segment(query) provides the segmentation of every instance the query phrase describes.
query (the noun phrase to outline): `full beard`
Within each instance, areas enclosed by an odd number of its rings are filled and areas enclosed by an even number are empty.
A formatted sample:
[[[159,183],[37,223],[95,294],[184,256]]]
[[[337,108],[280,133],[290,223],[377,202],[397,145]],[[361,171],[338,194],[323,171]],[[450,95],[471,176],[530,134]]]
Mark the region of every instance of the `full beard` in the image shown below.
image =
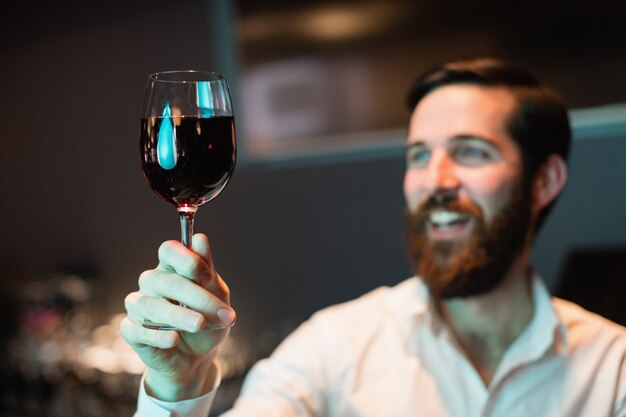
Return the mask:
[[[463,203],[456,198],[446,197],[442,202],[440,196],[433,196],[414,213],[406,211],[407,237],[410,257],[417,275],[423,279],[435,299],[443,299],[476,296],[487,293],[499,285],[512,267],[525,245],[531,223],[530,188],[518,183],[509,202],[493,221],[487,224],[479,207],[472,203]],[[475,227],[468,239],[461,241],[430,241],[426,230],[429,214],[435,207],[465,213],[474,218]]]

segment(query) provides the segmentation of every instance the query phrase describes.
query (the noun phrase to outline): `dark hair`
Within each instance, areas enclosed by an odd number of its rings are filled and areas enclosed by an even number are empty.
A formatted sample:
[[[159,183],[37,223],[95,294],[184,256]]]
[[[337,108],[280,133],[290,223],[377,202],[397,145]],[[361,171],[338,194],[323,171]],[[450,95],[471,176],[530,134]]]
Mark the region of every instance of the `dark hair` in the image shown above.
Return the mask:
[[[492,87],[504,88],[511,92],[516,100],[517,106],[507,123],[509,132],[521,150],[524,171],[523,179],[528,187],[538,170],[552,154],[557,154],[567,161],[571,140],[571,129],[566,105],[560,95],[548,87],[541,85],[535,77],[510,63],[494,58],[475,59],[449,62],[428,71],[419,77],[410,91],[407,103],[411,112],[423,98],[438,87],[454,84],[474,84]],[[535,228],[540,227],[554,202],[541,212]]]

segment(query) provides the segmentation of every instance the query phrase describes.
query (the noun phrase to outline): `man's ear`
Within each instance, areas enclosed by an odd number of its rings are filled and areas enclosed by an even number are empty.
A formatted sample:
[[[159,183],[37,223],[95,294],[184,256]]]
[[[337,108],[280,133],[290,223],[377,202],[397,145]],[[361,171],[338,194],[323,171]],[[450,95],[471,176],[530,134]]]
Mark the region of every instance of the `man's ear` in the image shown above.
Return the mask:
[[[563,158],[559,155],[553,154],[546,161],[539,170],[534,180],[534,207],[536,211],[539,211],[555,200],[563,188],[567,180],[567,166]]]

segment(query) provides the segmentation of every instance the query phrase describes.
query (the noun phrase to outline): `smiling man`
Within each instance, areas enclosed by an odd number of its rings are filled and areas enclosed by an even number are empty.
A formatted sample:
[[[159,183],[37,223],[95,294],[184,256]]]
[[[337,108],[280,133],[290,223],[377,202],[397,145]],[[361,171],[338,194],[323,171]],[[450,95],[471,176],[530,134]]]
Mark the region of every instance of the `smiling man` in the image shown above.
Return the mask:
[[[506,124],[516,107],[513,95],[504,88],[489,88],[468,84],[456,84],[443,87],[425,97],[416,108],[410,122],[404,190],[410,217],[410,230],[409,241],[418,274],[425,279],[434,295],[447,298],[477,295],[490,290],[503,279],[526,242],[530,229],[530,191],[527,183],[522,182],[522,158],[519,148],[508,132]],[[557,159],[558,176],[552,186],[556,193],[563,185],[565,178],[564,161]]]
[[[239,399],[227,416],[395,417],[418,416],[438,417],[493,416],[626,417],[626,329],[569,303],[551,296],[529,262],[533,239],[566,182],[570,131],[566,108],[559,97],[525,72],[500,60],[481,59],[448,63],[421,76],[409,96],[411,114],[407,143],[407,163],[404,185],[408,247],[416,276],[390,288],[380,288],[352,301],[320,311],[288,337],[269,358],[258,363],[248,375]],[[196,236],[193,252],[172,241],[161,248],[159,268],[142,274],[140,290],[127,298],[128,317],[122,324],[122,334],[150,366],[141,388],[137,416],[206,415],[219,384],[219,372],[213,365],[216,349],[228,332],[202,329],[210,321],[232,322],[234,315],[225,315],[229,299],[227,288],[214,269],[205,236]],[[170,332],[145,329],[140,323],[145,319],[166,323],[186,331]],[[182,302],[199,313],[194,322],[188,310],[162,300],[166,297]],[[165,288],[159,282],[166,270],[172,285]]]
[[[461,78],[452,83],[443,85],[419,99],[410,121],[404,190],[409,213],[409,245],[417,273],[428,287],[439,312],[487,386],[490,382],[506,350],[528,325],[534,312],[531,290],[530,249],[539,213],[556,198],[566,179],[565,157],[569,143],[568,120],[564,109],[554,122],[562,124],[560,141],[564,146],[558,153],[545,155],[545,161],[538,172],[525,172],[523,144],[516,141],[509,132],[509,123],[522,106],[515,94],[516,89],[499,85],[465,81]],[[540,92],[545,105],[559,106],[557,99],[546,90]],[[483,69],[497,68],[497,62],[481,61]],[[556,138],[538,137],[534,140],[560,140]]]

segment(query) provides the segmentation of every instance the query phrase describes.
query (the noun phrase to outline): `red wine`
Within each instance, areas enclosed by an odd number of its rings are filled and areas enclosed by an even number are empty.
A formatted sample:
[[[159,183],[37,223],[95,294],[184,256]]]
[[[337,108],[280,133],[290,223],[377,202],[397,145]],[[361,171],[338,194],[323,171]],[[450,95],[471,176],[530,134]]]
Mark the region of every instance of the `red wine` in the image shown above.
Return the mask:
[[[236,157],[236,146],[234,118],[230,116],[205,118],[191,117],[154,117],[141,120],[140,149],[144,176],[154,191],[165,200],[178,207],[196,207],[214,198],[226,185],[234,169]]]

